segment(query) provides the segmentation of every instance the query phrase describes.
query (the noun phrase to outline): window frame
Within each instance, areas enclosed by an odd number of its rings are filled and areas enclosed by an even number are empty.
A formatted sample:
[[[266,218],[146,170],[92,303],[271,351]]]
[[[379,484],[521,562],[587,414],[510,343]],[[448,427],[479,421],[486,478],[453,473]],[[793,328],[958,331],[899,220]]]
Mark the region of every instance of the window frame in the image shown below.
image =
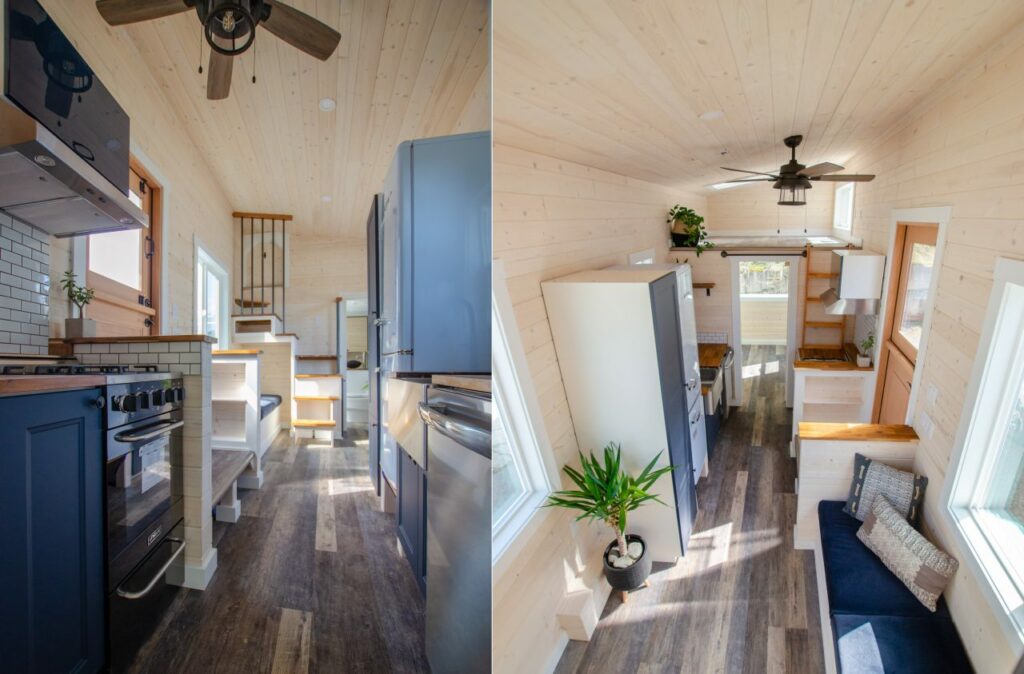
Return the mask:
[[[225,266],[204,246],[197,236],[194,242],[195,252],[193,272],[194,291],[193,296],[194,303],[193,312],[194,328],[195,334],[204,334],[201,313],[203,307],[202,296],[204,284],[200,283],[200,270],[205,269],[212,272],[219,280],[219,302],[221,315],[219,323],[219,330],[218,341],[214,344],[214,348],[226,349],[229,343],[230,317],[230,277]]]
[[[522,468],[522,475],[529,488],[492,528],[492,565],[496,565],[540,513],[540,509],[549,494],[560,485],[553,455],[543,423],[543,417],[539,407],[521,342],[512,304],[504,283],[504,270],[500,260],[495,260],[492,290],[492,385],[494,389],[493,403],[500,414],[513,458]]]
[[[852,231],[853,210],[855,195],[855,183],[851,182],[839,184],[836,188],[834,194],[833,225],[833,229],[848,232]],[[845,215],[845,226],[840,225],[839,196],[841,191],[849,191],[849,202],[846,209]]]
[[[962,560],[978,579],[983,594],[1008,637],[1024,645],[1024,567],[1011,570],[1002,562],[996,545],[989,541],[985,532],[995,511],[971,506],[978,492],[988,487],[986,477],[997,457],[1007,413],[1017,397],[1005,397],[1010,388],[1016,395],[1024,374],[1024,286],[1024,261],[997,257],[993,283],[980,341],[965,399],[949,474],[942,494],[943,512],[955,538],[963,551]],[[1007,369],[1006,362],[1014,364]]]

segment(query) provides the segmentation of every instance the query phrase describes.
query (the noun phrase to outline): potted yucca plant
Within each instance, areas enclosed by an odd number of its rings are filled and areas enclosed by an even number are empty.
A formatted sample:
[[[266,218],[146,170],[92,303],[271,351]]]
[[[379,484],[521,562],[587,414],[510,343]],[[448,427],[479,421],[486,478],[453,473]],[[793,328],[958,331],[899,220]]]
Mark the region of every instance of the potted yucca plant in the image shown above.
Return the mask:
[[[620,444],[610,443],[604,448],[602,457],[580,453],[581,470],[568,466],[563,469],[577,488],[555,492],[549,497],[545,507],[559,507],[580,511],[576,521],[584,519],[602,521],[612,529],[616,538],[605,549],[603,559],[605,576],[613,589],[622,592],[623,602],[627,597],[627,592],[645,585],[650,574],[652,562],[646,543],[638,534],[626,534],[628,514],[648,502],[664,503],[659,496],[648,491],[661,476],[671,471],[671,466],[655,468],[661,452],[656,455],[638,476],[633,477],[622,466]]]
[[[68,298],[78,309],[78,318],[65,318],[65,337],[70,339],[94,337],[96,332],[95,321],[84,317],[84,306],[90,303],[95,295],[95,290],[77,284],[74,272],[67,270],[60,282],[61,287],[65,292]]]

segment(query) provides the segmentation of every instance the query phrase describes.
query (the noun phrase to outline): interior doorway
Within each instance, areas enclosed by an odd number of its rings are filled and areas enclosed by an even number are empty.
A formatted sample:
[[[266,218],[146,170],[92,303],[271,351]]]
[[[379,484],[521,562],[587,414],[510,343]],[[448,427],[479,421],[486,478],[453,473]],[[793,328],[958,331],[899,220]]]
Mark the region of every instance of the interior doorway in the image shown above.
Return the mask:
[[[936,260],[938,229],[936,224],[910,224],[898,223],[894,243],[887,305],[881,334],[883,338],[879,357],[874,416],[876,423],[889,424],[906,424],[914,376],[926,320]]]
[[[733,297],[733,347],[739,356],[738,361],[742,366],[735,369],[732,391],[736,394],[730,404],[742,405],[745,385],[753,378],[783,372],[785,404],[791,407],[793,386],[791,368],[795,346],[796,303],[791,300],[797,296],[798,270],[790,258],[778,256],[739,256],[732,259]]]

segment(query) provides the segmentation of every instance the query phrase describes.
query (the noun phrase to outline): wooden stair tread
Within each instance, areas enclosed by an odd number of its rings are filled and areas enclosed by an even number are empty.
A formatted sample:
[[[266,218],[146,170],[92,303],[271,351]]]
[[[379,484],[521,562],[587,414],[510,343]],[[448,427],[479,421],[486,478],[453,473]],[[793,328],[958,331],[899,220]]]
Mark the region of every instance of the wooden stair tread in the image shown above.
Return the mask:
[[[257,355],[262,353],[262,351],[258,349],[228,349],[224,350],[214,350],[210,353],[214,356],[227,356],[250,355]]]
[[[298,401],[337,401],[341,399],[336,396],[303,395],[297,395],[293,398]]]
[[[328,374],[307,374],[296,374],[295,377],[297,379],[305,379],[328,378],[336,378],[340,379],[343,378],[341,374],[334,373]]]
[[[246,299],[235,298],[234,303],[241,308],[262,308],[270,306],[272,304],[267,301],[261,301]]]
[[[337,425],[335,421],[328,420],[300,419],[296,419],[292,421],[293,426],[307,428],[333,428]]]

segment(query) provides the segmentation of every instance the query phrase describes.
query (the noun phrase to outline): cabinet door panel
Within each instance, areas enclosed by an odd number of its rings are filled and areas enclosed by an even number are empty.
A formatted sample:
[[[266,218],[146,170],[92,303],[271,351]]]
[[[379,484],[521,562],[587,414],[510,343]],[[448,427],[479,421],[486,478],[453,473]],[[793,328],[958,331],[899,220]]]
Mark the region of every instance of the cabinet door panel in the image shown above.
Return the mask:
[[[0,624],[0,646],[6,671],[43,672],[94,672],[104,667],[104,596],[103,457],[101,413],[92,403],[101,396],[101,389],[0,399],[0,513],[0,537],[6,550],[0,562]]]

